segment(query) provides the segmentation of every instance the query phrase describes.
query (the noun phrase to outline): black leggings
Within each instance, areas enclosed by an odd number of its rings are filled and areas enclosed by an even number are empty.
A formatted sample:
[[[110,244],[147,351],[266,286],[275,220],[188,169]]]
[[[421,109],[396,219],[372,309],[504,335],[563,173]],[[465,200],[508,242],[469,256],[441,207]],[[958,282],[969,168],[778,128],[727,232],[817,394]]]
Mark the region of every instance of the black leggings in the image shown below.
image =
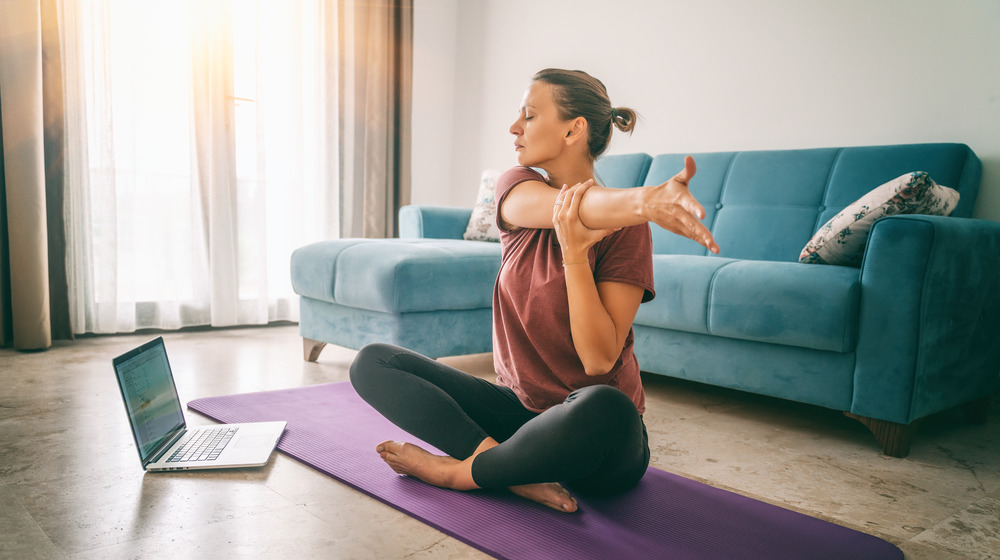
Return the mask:
[[[578,490],[606,492],[622,491],[634,486],[646,471],[650,457],[645,427],[631,399],[617,389],[602,384],[572,392],[564,402],[539,414],[525,408],[511,389],[491,383],[406,349],[386,344],[371,344],[361,349],[350,369],[350,379],[358,394],[393,423],[425,442],[460,460],[470,457],[488,436],[501,444],[480,454],[473,460],[472,477],[480,488],[500,488],[531,483],[560,482]]]

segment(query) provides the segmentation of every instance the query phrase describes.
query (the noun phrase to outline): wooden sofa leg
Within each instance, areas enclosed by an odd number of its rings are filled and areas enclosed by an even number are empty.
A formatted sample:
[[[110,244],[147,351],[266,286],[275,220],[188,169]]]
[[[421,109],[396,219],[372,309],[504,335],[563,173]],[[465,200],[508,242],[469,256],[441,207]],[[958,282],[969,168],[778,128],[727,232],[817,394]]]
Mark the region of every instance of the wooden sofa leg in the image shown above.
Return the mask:
[[[316,362],[320,354],[325,347],[327,343],[317,341],[305,338],[303,338],[303,356],[305,361],[310,362]]]
[[[914,421],[909,424],[903,424],[856,415],[849,412],[843,412],[847,417],[857,420],[867,427],[877,439],[882,447],[884,454],[896,458],[902,458],[907,456],[910,450],[912,439],[921,420]]]

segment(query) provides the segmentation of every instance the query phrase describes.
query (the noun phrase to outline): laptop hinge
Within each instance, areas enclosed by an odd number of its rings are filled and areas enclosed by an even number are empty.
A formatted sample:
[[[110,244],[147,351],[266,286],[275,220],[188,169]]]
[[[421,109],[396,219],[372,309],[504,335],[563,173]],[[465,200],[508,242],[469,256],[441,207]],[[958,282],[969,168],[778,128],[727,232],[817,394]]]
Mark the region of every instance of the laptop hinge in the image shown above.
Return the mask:
[[[147,465],[158,462],[162,457],[187,431],[185,426],[180,426],[174,434],[167,439],[167,440],[143,466],[144,470]]]

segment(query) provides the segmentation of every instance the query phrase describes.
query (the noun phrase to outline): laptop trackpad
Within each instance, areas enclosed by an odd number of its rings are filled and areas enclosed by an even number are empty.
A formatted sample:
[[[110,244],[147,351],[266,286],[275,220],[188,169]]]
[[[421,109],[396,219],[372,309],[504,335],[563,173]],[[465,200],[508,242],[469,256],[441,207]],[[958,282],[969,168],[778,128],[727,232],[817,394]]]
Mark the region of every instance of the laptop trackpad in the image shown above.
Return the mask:
[[[270,440],[270,437],[265,435],[250,435],[239,438],[236,444],[236,448],[258,448],[267,446]]]

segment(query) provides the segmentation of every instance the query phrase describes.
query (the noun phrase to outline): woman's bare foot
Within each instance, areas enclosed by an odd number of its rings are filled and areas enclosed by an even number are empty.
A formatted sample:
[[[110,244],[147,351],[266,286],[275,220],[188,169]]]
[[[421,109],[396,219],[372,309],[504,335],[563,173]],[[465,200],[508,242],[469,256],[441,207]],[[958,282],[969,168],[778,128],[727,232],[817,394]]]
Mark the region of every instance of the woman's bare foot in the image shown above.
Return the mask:
[[[386,441],[379,444],[376,449],[382,458],[396,473],[412,476],[435,486],[458,490],[469,490],[477,488],[471,477],[471,458],[466,462],[447,456],[433,455],[415,444],[393,441]]]
[[[438,487],[460,490],[470,490],[478,488],[471,476],[471,462],[478,454],[497,445],[496,441],[487,438],[477,449],[472,456],[463,461],[451,457],[434,455],[413,444],[394,441],[386,441],[379,444],[376,449],[384,461],[397,473],[414,477]],[[508,487],[514,494],[564,512],[574,512],[578,509],[576,500],[558,483],[539,483]]]
[[[559,483],[539,483],[508,487],[510,491],[519,496],[539,503],[560,511],[571,513],[577,510],[577,502]]]

